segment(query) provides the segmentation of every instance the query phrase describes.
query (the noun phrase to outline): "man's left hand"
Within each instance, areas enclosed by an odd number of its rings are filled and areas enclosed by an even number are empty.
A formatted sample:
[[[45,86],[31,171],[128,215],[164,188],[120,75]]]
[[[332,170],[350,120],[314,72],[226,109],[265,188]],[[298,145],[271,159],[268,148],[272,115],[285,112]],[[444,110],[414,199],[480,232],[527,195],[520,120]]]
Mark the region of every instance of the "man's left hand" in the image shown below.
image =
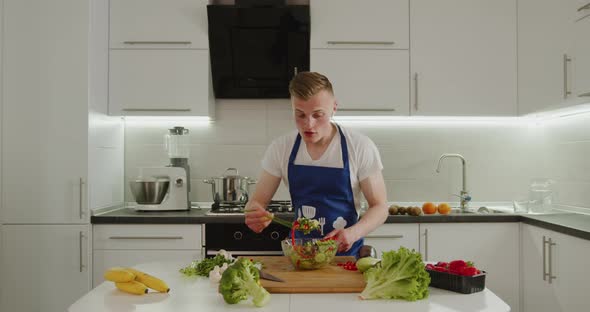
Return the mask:
[[[338,252],[344,252],[349,250],[352,246],[358,239],[352,232],[349,228],[345,229],[336,229],[327,234],[324,238],[327,239],[332,238],[339,242]]]

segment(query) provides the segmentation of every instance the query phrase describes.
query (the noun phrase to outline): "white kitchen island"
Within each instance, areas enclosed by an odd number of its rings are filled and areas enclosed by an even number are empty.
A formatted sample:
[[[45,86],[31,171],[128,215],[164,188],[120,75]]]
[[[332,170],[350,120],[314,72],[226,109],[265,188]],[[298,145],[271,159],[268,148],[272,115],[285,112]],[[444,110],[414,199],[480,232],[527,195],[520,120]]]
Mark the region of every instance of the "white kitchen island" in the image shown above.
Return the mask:
[[[256,308],[249,300],[233,305],[226,304],[214,285],[208,279],[201,277],[187,277],[178,272],[180,268],[186,266],[187,262],[154,262],[137,266],[136,268],[158,277],[167,282],[171,289],[170,293],[166,294],[153,292],[141,296],[129,294],[117,290],[113,282],[104,282],[85,295],[70,306],[69,312],[98,312],[111,311],[115,312],[142,311],[206,312],[211,311],[289,311],[293,312],[320,311],[346,311],[379,312],[404,311],[411,312],[438,311],[442,312],[491,311],[497,312],[510,311],[510,307],[487,288],[482,292],[466,295],[430,287],[429,298],[413,302],[394,300],[360,300],[357,294],[350,293],[342,294],[271,294],[271,300],[267,305],[261,308]]]

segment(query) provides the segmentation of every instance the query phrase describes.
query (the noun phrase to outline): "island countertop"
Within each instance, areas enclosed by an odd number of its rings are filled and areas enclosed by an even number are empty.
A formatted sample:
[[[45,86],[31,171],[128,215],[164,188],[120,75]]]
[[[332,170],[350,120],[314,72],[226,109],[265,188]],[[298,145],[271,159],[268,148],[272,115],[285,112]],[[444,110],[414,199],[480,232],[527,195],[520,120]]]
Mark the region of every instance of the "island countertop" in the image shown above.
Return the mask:
[[[153,262],[140,265],[135,268],[165,280],[171,289],[170,293],[159,293],[153,292],[140,296],[125,293],[117,290],[112,282],[104,282],[95,288],[71,305],[68,311],[72,312],[137,311],[243,311],[285,311],[294,312],[307,311],[311,309],[318,311],[366,311],[377,312],[404,311],[413,312],[438,311],[442,312],[461,311],[492,311],[497,312],[510,311],[510,307],[491,291],[487,289],[477,293],[467,295],[430,287],[430,296],[426,299],[413,302],[397,300],[362,300],[358,298],[358,294],[350,293],[324,294],[271,294],[271,300],[267,305],[261,308],[254,307],[251,301],[243,301],[235,305],[228,305],[217,292],[216,285],[211,283],[207,278],[199,277],[187,277],[179,273],[178,269],[187,265],[182,262]]]

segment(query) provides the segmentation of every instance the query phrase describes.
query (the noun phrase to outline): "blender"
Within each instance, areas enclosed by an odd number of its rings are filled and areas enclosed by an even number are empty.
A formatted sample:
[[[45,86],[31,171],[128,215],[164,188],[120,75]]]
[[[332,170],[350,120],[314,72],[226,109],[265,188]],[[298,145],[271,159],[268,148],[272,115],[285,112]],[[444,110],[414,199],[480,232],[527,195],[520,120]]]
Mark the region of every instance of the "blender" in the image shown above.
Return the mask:
[[[164,146],[167,152],[170,162],[169,167],[177,167],[184,168],[186,172],[187,196],[187,208],[191,207],[189,194],[191,190],[190,167],[188,161],[190,148],[189,135],[189,130],[181,126],[177,126],[169,130],[169,133],[164,136]]]

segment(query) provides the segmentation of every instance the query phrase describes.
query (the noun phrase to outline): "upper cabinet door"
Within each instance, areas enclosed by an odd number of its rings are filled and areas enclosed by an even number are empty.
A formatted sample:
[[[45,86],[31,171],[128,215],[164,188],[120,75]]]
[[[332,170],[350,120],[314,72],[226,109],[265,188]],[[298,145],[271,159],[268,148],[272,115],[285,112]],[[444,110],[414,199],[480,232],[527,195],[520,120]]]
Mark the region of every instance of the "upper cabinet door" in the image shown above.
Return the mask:
[[[155,49],[151,50],[111,50],[110,55],[109,88],[109,115],[179,115],[208,116],[213,110],[209,94],[209,54],[207,50],[166,50]]]
[[[410,17],[412,92],[412,115],[469,116],[516,116],[517,85],[516,40],[516,0],[445,0],[441,1],[419,0],[412,0],[410,4]]]
[[[110,48],[185,48],[208,49],[207,13],[206,6],[209,1],[203,0],[110,0]]]
[[[88,63],[89,1],[63,0],[50,1],[40,0],[4,0],[2,91],[3,116],[2,147],[2,210],[4,223],[84,223],[88,221],[87,206],[88,102]]]
[[[363,114],[372,112],[381,112],[388,115],[409,115],[409,58],[407,50],[368,50],[346,49],[340,50],[318,49],[312,49],[310,56],[310,66],[311,70],[323,73],[330,79],[334,86],[334,90],[338,103],[338,109],[344,111],[363,111]]]
[[[408,49],[408,43],[409,31],[408,0],[368,0],[364,1],[352,0],[312,0],[310,4],[311,18],[311,48],[359,48]]]
[[[576,97],[590,97],[590,16],[587,16],[575,23],[574,52],[573,51],[574,57],[574,86],[573,95]]]
[[[522,115],[545,109],[552,105],[556,105],[572,97],[572,70],[575,65],[572,61],[572,49],[574,17],[577,7],[576,0],[518,0],[518,114]]]

